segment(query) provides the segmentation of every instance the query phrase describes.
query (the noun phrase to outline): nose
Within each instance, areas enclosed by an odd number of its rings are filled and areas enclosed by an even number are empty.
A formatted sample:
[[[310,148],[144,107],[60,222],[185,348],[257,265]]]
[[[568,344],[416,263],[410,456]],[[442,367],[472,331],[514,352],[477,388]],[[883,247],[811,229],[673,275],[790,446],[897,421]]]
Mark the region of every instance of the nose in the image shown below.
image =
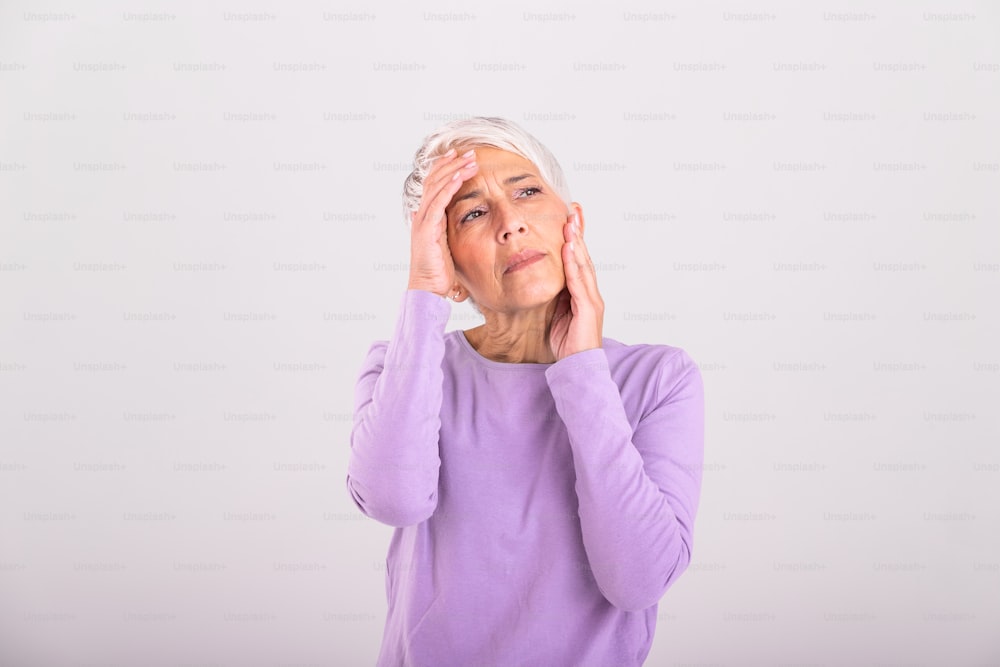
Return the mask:
[[[510,236],[514,234],[523,234],[527,229],[525,221],[522,215],[511,204],[502,204],[495,207],[495,216],[498,221],[498,228],[497,235],[499,243],[504,243],[508,241]]]

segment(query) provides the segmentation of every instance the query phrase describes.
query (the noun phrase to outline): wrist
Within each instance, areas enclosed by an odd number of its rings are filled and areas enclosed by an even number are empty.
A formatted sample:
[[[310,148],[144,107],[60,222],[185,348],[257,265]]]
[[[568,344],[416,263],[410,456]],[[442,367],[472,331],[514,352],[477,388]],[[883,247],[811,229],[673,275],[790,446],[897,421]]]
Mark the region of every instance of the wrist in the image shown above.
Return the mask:
[[[441,294],[437,292],[429,286],[416,283],[411,281],[406,288],[409,290],[419,290],[429,292],[434,294],[442,298],[447,299],[446,295]]]

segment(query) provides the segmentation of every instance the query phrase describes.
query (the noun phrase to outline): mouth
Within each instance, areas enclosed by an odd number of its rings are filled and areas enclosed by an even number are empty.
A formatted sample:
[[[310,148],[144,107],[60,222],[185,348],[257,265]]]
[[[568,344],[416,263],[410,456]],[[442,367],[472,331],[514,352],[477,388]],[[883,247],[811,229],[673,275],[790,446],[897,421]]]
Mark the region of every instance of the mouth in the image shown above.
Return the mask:
[[[504,274],[519,270],[537,262],[543,258],[545,254],[537,250],[531,249],[527,249],[516,254],[509,260],[505,269]]]

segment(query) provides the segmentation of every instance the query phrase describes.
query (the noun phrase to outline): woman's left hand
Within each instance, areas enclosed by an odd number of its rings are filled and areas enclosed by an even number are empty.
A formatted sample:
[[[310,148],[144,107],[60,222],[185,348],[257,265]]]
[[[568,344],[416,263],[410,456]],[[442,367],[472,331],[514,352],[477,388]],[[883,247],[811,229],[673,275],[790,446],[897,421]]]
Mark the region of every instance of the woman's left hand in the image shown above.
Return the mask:
[[[562,259],[567,285],[557,298],[556,309],[550,325],[549,341],[550,347],[557,361],[577,352],[602,347],[604,303],[597,286],[595,269],[578,228],[575,211],[568,219],[563,229],[565,243],[562,249]]]

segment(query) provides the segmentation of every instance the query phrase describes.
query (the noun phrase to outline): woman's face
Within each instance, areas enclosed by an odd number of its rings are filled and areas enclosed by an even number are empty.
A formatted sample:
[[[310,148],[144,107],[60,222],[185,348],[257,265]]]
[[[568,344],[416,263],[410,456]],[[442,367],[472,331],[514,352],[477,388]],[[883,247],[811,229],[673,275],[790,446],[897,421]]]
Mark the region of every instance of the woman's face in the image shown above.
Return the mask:
[[[550,303],[566,285],[562,260],[563,228],[572,213],[551,186],[543,180],[532,162],[514,153],[488,146],[474,147],[478,168],[456,193],[446,209],[448,242],[456,270],[456,277],[486,317],[490,311],[511,314],[519,310],[541,306]],[[530,249],[544,253],[543,257],[514,271],[505,271],[512,255]],[[578,213],[582,230],[584,217],[578,203],[571,204]],[[457,148],[459,156],[472,146]]]

